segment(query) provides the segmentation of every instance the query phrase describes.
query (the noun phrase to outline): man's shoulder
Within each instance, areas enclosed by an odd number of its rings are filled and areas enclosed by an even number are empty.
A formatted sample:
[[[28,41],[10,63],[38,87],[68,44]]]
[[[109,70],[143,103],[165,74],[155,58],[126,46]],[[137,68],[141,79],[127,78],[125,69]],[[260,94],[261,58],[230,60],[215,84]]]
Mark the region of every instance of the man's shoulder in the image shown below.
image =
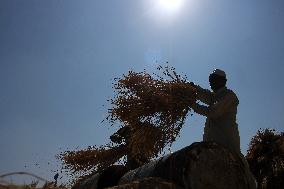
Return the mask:
[[[231,94],[232,94],[236,95],[234,91],[230,89],[226,88],[226,93]]]
[[[234,91],[230,89],[226,89],[225,95],[228,96],[229,96],[237,101],[239,101],[237,96],[235,92]]]

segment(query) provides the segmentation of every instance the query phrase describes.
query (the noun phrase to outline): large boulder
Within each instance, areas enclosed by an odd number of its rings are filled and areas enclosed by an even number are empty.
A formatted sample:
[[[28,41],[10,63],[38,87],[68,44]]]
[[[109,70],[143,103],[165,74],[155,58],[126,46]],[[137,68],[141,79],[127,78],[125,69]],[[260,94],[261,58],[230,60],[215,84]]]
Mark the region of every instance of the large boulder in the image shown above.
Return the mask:
[[[173,183],[166,181],[160,178],[151,178],[151,177],[149,178],[142,179],[140,180],[134,181],[130,183],[120,185],[108,188],[106,189],[183,189],[181,188],[180,188]]]
[[[167,185],[172,185],[176,188],[191,189],[208,189],[206,188],[215,189],[250,189],[255,188],[250,186],[251,181],[248,175],[248,168],[245,164],[244,160],[237,154],[231,152],[225,148],[213,142],[197,142],[176,152],[168,155],[158,160],[149,163],[128,172],[122,176],[122,172],[118,174],[111,170],[108,178],[106,173],[103,177],[97,175],[86,182],[76,189],[100,189],[106,186],[104,182],[108,183],[113,180],[112,177],[117,177],[114,180],[118,183],[112,183],[112,185],[120,185],[116,188],[126,189],[132,186],[132,188],[145,188],[145,183],[147,183],[147,187],[153,183],[153,187],[159,189],[167,182]],[[162,180],[162,184],[159,180],[148,179],[146,178],[158,178]],[[118,176],[121,176],[118,182]],[[101,183],[99,187],[98,183]]]
[[[248,178],[246,167],[240,156],[231,152],[225,148],[213,142],[197,142],[174,153],[164,157],[159,160],[152,162],[127,173],[121,178],[119,184],[125,184],[148,177],[158,177],[174,183],[178,186],[183,188],[192,189],[218,188],[219,189],[250,189],[249,182],[250,184],[250,178]]]

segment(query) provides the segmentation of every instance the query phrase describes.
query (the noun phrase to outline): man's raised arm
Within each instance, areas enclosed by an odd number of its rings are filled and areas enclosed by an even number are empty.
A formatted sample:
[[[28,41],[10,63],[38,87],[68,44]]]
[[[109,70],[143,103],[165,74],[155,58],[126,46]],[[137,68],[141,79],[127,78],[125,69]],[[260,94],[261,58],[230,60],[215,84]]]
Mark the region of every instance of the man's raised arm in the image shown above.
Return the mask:
[[[191,87],[192,86],[196,89],[197,95],[197,99],[206,104],[209,105],[213,104],[213,101],[214,95],[210,90],[206,89],[204,89],[198,85],[196,85],[192,82],[190,82]]]

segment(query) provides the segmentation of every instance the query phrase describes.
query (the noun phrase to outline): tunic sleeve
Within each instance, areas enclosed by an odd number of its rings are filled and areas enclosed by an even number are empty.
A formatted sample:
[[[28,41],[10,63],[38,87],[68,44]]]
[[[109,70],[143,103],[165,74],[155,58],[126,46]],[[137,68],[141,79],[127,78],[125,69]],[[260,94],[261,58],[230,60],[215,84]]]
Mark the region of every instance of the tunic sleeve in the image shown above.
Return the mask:
[[[197,85],[195,86],[197,87],[195,87],[197,91],[197,99],[206,104],[209,105],[213,104],[213,100],[214,96],[212,92],[210,90],[204,89],[201,87]]]
[[[195,112],[201,115],[205,116],[209,118],[216,118],[221,116],[230,109],[231,106],[237,103],[237,101],[236,97],[232,94],[227,94],[225,97],[213,105],[209,106],[209,107],[198,104],[197,103],[192,107]]]

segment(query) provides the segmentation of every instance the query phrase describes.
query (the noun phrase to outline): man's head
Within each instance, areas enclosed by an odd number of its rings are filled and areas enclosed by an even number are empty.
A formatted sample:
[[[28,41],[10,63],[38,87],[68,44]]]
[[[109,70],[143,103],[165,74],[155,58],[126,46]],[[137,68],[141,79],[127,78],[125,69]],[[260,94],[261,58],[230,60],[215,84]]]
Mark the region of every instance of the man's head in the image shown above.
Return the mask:
[[[211,88],[214,92],[218,91],[219,89],[225,87],[227,79],[226,80],[226,76],[225,72],[219,69],[215,69],[210,75],[209,77],[209,81]]]

